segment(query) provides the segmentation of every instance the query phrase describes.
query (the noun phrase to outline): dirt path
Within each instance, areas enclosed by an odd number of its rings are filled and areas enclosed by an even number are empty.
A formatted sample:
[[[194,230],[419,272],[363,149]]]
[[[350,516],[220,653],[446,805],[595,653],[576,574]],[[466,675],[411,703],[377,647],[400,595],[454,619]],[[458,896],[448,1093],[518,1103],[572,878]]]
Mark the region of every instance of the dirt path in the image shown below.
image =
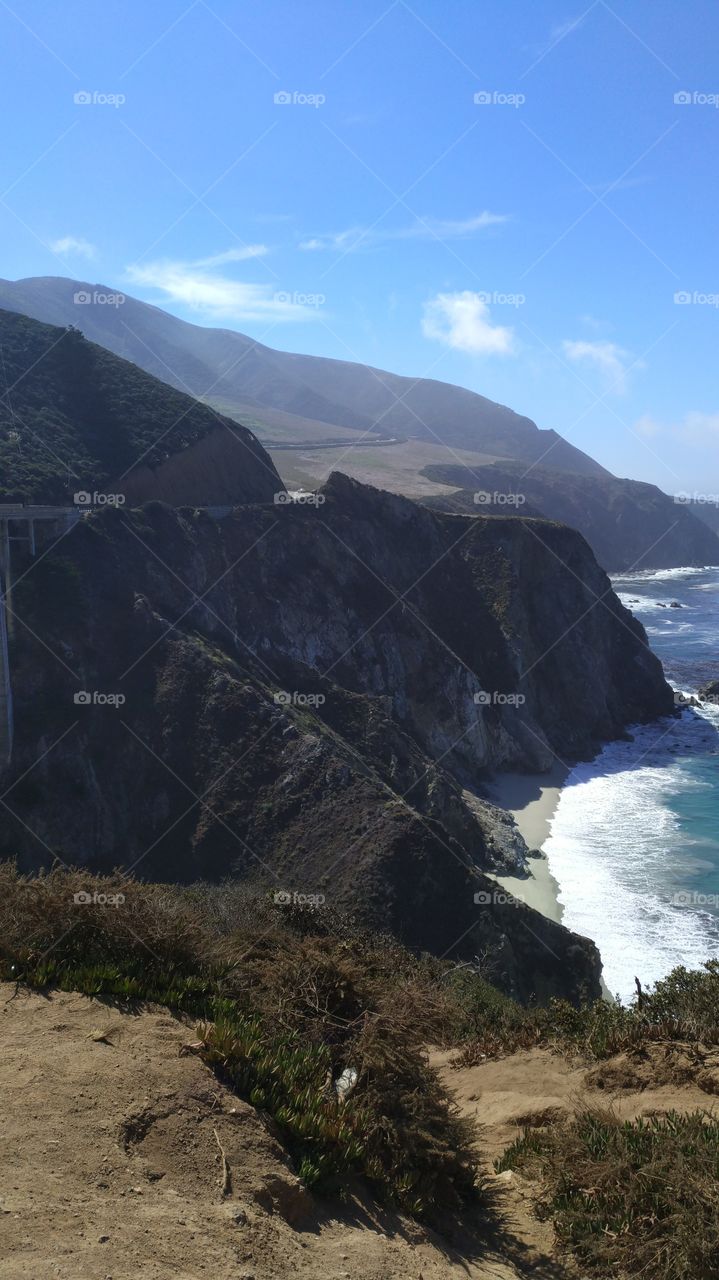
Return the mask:
[[[624,1120],[672,1111],[719,1111],[719,1052],[708,1049],[698,1062],[696,1050],[684,1045],[651,1045],[634,1055],[622,1054],[590,1067],[581,1061],[573,1062],[545,1049],[528,1050],[466,1068],[453,1068],[453,1052],[434,1052],[430,1058],[453,1093],[463,1113],[475,1119],[480,1129],[482,1150],[489,1167],[527,1127],[567,1122],[579,1108],[608,1108]],[[509,1171],[498,1176],[503,1181],[515,1245],[530,1275],[544,1274],[545,1258],[554,1256],[556,1269],[546,1272],[548,1276],[582,1280],[581,1271],[571,1260],[557,1258],[552,1223],[538,1220],[533,1207],[538,1188],[522,1176]]]
[[[719,1051],[707,1051],[703,1063],[695,1063],[688,1048],[658,1045],[645,1049],[639,1057],[622,1054],[589,1068],[584,1062],[573,1062],[543,1048],[522,1051],[468,1068],[452,1069],[453,1052],[436,1052],[430,1056],[464,1113],[475,1118],[482,1125],[483,1149],[491,1162],[518,1137],[524,1127],[568,1120],[578,1107],[610,1107],[622,1120],[671,1111],[719,1110]],[[703,1079],[715,1093],[699,1086],[696,1079]]]

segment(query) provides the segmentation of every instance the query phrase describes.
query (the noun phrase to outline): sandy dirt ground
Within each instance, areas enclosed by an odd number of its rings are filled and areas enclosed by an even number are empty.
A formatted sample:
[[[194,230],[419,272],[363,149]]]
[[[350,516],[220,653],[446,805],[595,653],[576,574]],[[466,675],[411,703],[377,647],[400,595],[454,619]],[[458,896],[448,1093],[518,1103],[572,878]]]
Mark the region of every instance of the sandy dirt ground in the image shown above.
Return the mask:
[[[521,834],[531,850],[539,850],[550,836],[551,824],[568,770],[558,762],[548,774],[536,775],[509,773],[497,775],[488,788],[489,800],[512,814]],[[561,923],[564,908],[559,901],[559,885],[552,875],[545,856],[531,859],[529,877],[508,876],[496,877],[503,888],[528,905],[554,921]]]
[[[462,1239],[452,1246],[430,1232],[359,1197],[343,1205],[320,1204],[302,1188],[262,1115],[225,1090],[195,1055],[180,1053],[195,1031],[156,1007],[131,1015],[80,995],[55,992],[45,996],[0,984],[0,1075],[3,1103],[0,1121],[0,1280],[274,1280],[296,1276],[319,1280],[513,1280],[519,1273],[510,1265],[476,1257],[476,1242]],[[223,1157],[229,1174],[229,1191],[223,1195]]]
[[[715,1105],[715,1098],[694,1083],[684,1051],[660,1049],[645,1060],[616,1059],[591,1070],[539,1049],[457,1070],[448,1052],[432,1054],[464,1113],[478,1119],[487,1174],[503,1205],[503,1226],[491,1245],[455,1228],[444,1238],[395,1214],[379,1209],[360,1194],[339,1205],[315,1199],[300,1185],[266,1118],[228,1092],[186,1046],[194,1039],[194,1028],[151,1006],[132,1014],[80,995],[57,992],[43,995],[2,984],[0,988],[0,1081],[3,1103],[0,1115],[0,1280],[274,1280],[294,1276],[314,1280],[575,1280],[580,1273],[555,1254],[551,1226],[533,1216],[534,1186],[515,1173],[493,1174],[491,1163],[527,1124],[566,1119],[579,1103],[612,1104],[621,1116]],[[719,1053],[701,1065],[719,1092]]]
[[[368,442],[371,438],[367,437],[362,447],[343,446],[333,449],[268,450],[284,483],[291,487],[304,486],[313,489],[325,483],[332,471],[339,471],[364,483],[413,498],[443,495],[455,492],[457,487],[433,482],[421,473],[428,465],[452,465],[481,466],[497,460],[494,456],[450,447],[431,441],[410,440],[405,443],[372,447]]]

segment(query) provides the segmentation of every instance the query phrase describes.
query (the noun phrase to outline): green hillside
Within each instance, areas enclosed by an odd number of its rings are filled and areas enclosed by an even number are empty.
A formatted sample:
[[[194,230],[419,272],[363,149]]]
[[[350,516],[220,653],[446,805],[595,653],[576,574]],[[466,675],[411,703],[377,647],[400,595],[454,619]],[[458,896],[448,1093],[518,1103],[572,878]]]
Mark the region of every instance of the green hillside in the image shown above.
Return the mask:
[[[213,410],[85,339],[77,329],[50,326],[12,312],[0,311],[0,501],[66,502],[77,490],[107,489],[139,463],[154,469],[223,426],[247,447],[241,453],[247,492],[237,492],[237,500],[268,499],[280,486],[270,460],[249,431],[218,416]]]

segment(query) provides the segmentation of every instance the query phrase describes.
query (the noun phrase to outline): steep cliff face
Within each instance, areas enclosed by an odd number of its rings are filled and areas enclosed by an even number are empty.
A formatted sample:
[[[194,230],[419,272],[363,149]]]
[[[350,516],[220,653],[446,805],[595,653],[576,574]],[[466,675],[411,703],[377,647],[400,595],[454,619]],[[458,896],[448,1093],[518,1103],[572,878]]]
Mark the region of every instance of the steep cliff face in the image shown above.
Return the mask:
[[[586,755],[632,722],[672,712],[672,696],[641,627],[618,602],[581,537],[561,527],[533,522],[444,516],[335,475],[313,505],[247,506],[218,521],[195,509],[176,511],[155,502],[140,510],[93,513],[17,583],[14,647],[16,741],[2,849],[31,867],[47,863],[54,854],[98,867],[122,865],[159,878],[258,876],[279,892],[317,894],[417,946],[461,956],[485,955],[495,981],[522,997],[596,992],[599,965],[594,947],[520,905],[500,900],[483,872],[521,862],[523,848],[487,810],[466,802],[490,771],[507,767],[542,770],[554,759]]]

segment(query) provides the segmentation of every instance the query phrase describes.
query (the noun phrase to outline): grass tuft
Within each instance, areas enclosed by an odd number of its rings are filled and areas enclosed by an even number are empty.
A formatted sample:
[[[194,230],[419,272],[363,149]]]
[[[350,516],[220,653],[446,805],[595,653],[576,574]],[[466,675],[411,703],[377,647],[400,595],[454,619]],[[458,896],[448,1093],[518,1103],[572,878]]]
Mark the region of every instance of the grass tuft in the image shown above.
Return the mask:
[[[496,1170],[515,1169],[540,1172],[544,1182],[543,1213],[552,1216],[558,1240],[601,1277],[624,1275],[653,1280],[711,1280],[719,1274],[719,1122],[702,1111],[621,1121],[608,1111],[586,1111],[565,1128],[526,1131],[495,1164]]]

